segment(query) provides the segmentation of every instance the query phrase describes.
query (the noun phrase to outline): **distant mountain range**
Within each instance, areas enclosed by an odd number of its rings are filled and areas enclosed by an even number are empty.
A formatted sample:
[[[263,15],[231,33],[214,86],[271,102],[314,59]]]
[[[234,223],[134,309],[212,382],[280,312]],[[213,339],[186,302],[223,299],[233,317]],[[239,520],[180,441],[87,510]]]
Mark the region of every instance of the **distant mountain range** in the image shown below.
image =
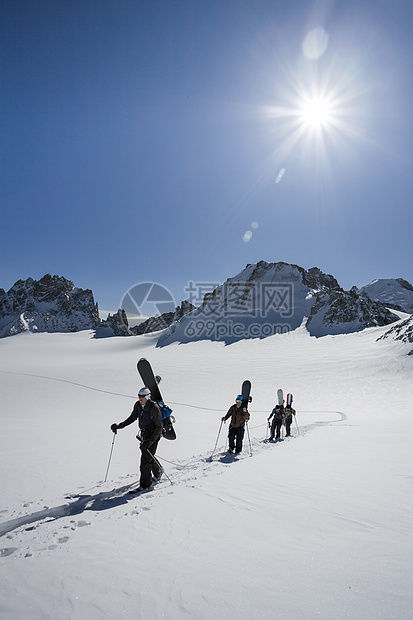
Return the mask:
[[[389,335],[407,342],[413,342],[413,316],[400,323],[400,315],[391,310],[413,314],[413,285],[402,279],[386,279],[376,280],[358,290],[355,286],[349,291],[344,291],[333,276],[325,274],[317,268],[305,269],[296,265],[281,262],[273,263],[262,262],[250,265],[206,295],[199,307],[195,308],[189,301],[185,301],[172,312],[151,318],[137,326],[130,328],[125,310],[121,309],[104,320],[100,319],[98,309],[91,290],[78,288],[70,281],[61,276],[46,275],[38,281],[31,278],[17,281],[7,293],[0,288],[0,338],[24,332],[68,332],[88,329],[95,331],[96,337],[113,336],[130,336],[159,331],[158,347],[175,342],[181,343],[204,339],[222,341],[228,344],[244,338],[262,338],[279,333],[286,333],[298,328],[306,329],[313,337],[356,332],[369,327],[390,325],[399,321]]]
[[[317,268],[306,270],[296,265],[281,262],[272,263],[262,262],[250,265],[206,296],[201,306],[172,325],[160,337],[158,345],[162,346],[175,342],[186,342],[202,339],[218,340],[230,343],[244,338],[265,337],[278,333],[287,333],[301,327],[315,337],[356,332],[369,327],[389,325],[399,320],[399,316],[387,308],[384,302],[371,299],[364,290],[362,295],[355,290],[344,291],[332,275],[327,275]],[[398,289],[401,285],[396,279],[394,288]],[[413,289],[409,301],[413,302]]]

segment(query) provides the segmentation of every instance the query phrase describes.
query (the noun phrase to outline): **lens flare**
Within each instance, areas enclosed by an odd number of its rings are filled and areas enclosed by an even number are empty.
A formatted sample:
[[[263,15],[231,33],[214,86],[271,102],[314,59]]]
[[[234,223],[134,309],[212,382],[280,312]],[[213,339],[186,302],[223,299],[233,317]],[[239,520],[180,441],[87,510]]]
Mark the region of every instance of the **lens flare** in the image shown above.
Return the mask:
[[[321,27],[312,30],[308,33],[303,42],[302,46],[303,52],[305,57],[311,60],[316,60],[320,58],[326,51],[328,46],[329,40],[329,36],[325,29]]]

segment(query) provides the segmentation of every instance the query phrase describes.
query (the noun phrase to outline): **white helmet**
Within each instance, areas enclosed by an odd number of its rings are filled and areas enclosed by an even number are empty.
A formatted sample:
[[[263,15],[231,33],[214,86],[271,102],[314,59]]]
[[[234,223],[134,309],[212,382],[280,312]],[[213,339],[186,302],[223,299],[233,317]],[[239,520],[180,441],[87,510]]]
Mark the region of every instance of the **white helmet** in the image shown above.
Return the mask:
[[[140,389],[138,393],[138,396],[143,396],[148,399],[150,398],[151,394],[150,390],[146,387],[144,387]]]

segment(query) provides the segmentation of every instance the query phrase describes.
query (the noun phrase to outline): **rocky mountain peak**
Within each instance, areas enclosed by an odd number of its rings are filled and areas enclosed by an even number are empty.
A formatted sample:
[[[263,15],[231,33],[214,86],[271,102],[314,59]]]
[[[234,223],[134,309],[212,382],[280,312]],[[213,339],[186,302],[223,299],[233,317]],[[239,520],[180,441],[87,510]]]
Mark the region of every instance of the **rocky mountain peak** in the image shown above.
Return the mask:
[[[390,312],[383,304],[362,297],[355,291],[344,291],[332,275],[326,274],[316,267],[306,270],[300,266],[283,262],[271,263],[261,261],[255,264],[249,264],[237,275],[228,279],[211,293],[205,295],[202,305],[189,315],[183,317],[168,330],[161,335],[158,345],[163,346],[175,341],[182,342],[203,339],[218,340],[229,343],[248,338],[262,338],[277,334],[288,333],[302,326],[312,335],[317,337],[332,334],[349,333],[373,326],[386,325],[398,320],[398,316]]]
[[[98,306],[94,301],[92,290],[75,287],[73,282],[61,276],[47,274],[38,281],[32,278],[17,281],[7,292],[0,288],[0,337],[8,336],[27,331],[37,332],[46,331],[77,331],[83,329],[93,329],[99,324]]]

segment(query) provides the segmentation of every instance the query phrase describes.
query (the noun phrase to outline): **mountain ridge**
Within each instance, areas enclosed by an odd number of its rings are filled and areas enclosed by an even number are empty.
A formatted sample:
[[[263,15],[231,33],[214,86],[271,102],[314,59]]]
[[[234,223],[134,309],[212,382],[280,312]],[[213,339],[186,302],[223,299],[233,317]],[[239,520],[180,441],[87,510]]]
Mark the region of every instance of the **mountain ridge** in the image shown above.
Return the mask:
[[[28,331],[33,332],[67,332],[87,329],[95,331],[95,337],[130,336],[159,332],[158,347],[173,343],[204,339],[220,340],[228,344],[244,338],[266,337],[277,333],[287,333],[303,325],[313,337],[355,332],[370,327],[393,324],[400,319],[391,309],[399,311],[413,310],[413,286],[404,279],[378,279],[359,289],[353,287],[349,292],[342,289],[334,276],[324,273],[318,267],[306,268],[281,261],[273,263],[260,261],[248,265],[237,274],[204,295],[202,302],[197,308],[187,299],[172,312],[149,318],[136,327],[130,327],[125,310],[121,309],[102,320],[91,290],[76,287],[73,282],[61,276],[47,274],[37,281],[32,278],[17,281],[8,292],[0,288],[0,338]],[[401,339],[403,332],[392,333]],[[410,341],[410,330],[406,340]]]
[[[354,290],[344,291],[332,275],[324,273],[316,267],[306,270],[300,266],[283,262],[271,263],[261,261],[255,264],[249,264],[234,277],[229,278],[212,292],[205,295],[203,302],[195,311],[184,316],[160,336],[158,346],[164,346],[173,342],[181,343],[204,339],[223,341],[228,344],[244,338],[257,337],[261,338],[280,333],[288,333],[303,325],[312,336],[318,337],[359,331],[368,327],[388,325],[400,319],[383,304],[359,295]]]

